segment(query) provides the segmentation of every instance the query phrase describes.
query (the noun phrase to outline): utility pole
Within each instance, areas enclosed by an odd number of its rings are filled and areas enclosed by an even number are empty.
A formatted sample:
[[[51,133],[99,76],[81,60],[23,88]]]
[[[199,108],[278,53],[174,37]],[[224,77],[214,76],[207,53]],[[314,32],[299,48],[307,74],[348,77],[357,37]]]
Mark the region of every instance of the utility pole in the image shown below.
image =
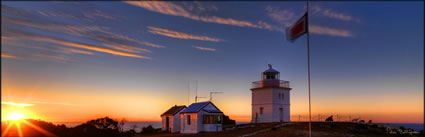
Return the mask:
[[[338,121],[338,115],[336,115],[336,121]]]
[[[300,117],[302,116],[298,115],[299,122],[300,120],[301,122]]]
[[[188,107],[190,104],[190,81],[188,81]]]

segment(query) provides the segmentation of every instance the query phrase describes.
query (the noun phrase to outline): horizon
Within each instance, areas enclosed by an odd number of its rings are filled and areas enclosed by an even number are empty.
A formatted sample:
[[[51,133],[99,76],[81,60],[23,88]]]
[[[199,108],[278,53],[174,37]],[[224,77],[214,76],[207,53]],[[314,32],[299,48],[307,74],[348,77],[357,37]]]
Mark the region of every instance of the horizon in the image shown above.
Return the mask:
[[[81,122],[106,116],[120,120],[153,122],[162,120],[160,115],[174,105],[189,105],[195,101],[195,94],[201,97],[200,101],[209,100],[209,92],[225,92],[221,94],[213,94],[212,102],[225,114],[238,122],[251,122],[251,83],[261,80],[261,73],[267,69],[267,64],[272,64],[274,69],[280,72],[280,79],[290,81],[291,105],[290,116],[292,121],[298,121],[298,115],[307,120],[308,110],[306,38],[302,36],[292,43],[286,39],[285,29],[302,16],[305,11],[305,2],[172,2],[134,1],[100,2],[22,2],[2,1],[2,64],[1,93],[2,121],[8,119],[8,115],[13,112],[24,113],[24,118],[39,119],[49,122]],[[309,15],[311,67],[311,92],[313,121],[321,115],[322,120],[331,115],[371,120],[375,123],[424,123],[424,116],[424,51],[424,7],[422,2],[319,2],[311,1]]]

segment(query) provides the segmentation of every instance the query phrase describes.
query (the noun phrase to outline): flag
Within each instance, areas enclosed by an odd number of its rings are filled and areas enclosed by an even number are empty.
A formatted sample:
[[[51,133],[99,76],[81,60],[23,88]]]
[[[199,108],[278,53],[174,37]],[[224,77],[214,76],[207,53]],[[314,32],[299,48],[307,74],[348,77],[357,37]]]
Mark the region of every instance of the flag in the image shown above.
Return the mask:
[[[293,41],[297,38],[308,32],[308,15],[307,11],[296,23],[290,26],[286,29],[286,32],[288,40]]]

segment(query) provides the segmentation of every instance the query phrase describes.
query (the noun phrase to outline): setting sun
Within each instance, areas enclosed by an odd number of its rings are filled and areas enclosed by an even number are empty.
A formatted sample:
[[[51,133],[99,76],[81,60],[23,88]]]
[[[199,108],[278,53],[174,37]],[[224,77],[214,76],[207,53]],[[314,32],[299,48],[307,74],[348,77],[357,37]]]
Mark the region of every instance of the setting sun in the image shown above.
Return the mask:
[[[10,120],[16,120],[14,121],[19,120],[20,120],[26,117],[21,113],[17,112],[14,112],[12,113],[8,116],[9,121]]]

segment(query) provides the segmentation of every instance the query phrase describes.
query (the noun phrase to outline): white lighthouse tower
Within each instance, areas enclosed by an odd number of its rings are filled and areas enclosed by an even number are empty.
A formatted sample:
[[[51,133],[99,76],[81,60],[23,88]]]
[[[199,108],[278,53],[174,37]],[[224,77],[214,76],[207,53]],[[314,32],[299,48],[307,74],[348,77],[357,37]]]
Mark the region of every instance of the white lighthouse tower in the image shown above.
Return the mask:
[[[250,121],[254,123],[275,122],[290,122],[290,92],[291,88],[289,86],[289,81],[280,80],[280,73],[272,68],[272,65],[269,64],[267,70],[262,73],[262,77],[261,81],[257,81],[252,83],[252,89],[251,87],[252,95],[252,121]]]

